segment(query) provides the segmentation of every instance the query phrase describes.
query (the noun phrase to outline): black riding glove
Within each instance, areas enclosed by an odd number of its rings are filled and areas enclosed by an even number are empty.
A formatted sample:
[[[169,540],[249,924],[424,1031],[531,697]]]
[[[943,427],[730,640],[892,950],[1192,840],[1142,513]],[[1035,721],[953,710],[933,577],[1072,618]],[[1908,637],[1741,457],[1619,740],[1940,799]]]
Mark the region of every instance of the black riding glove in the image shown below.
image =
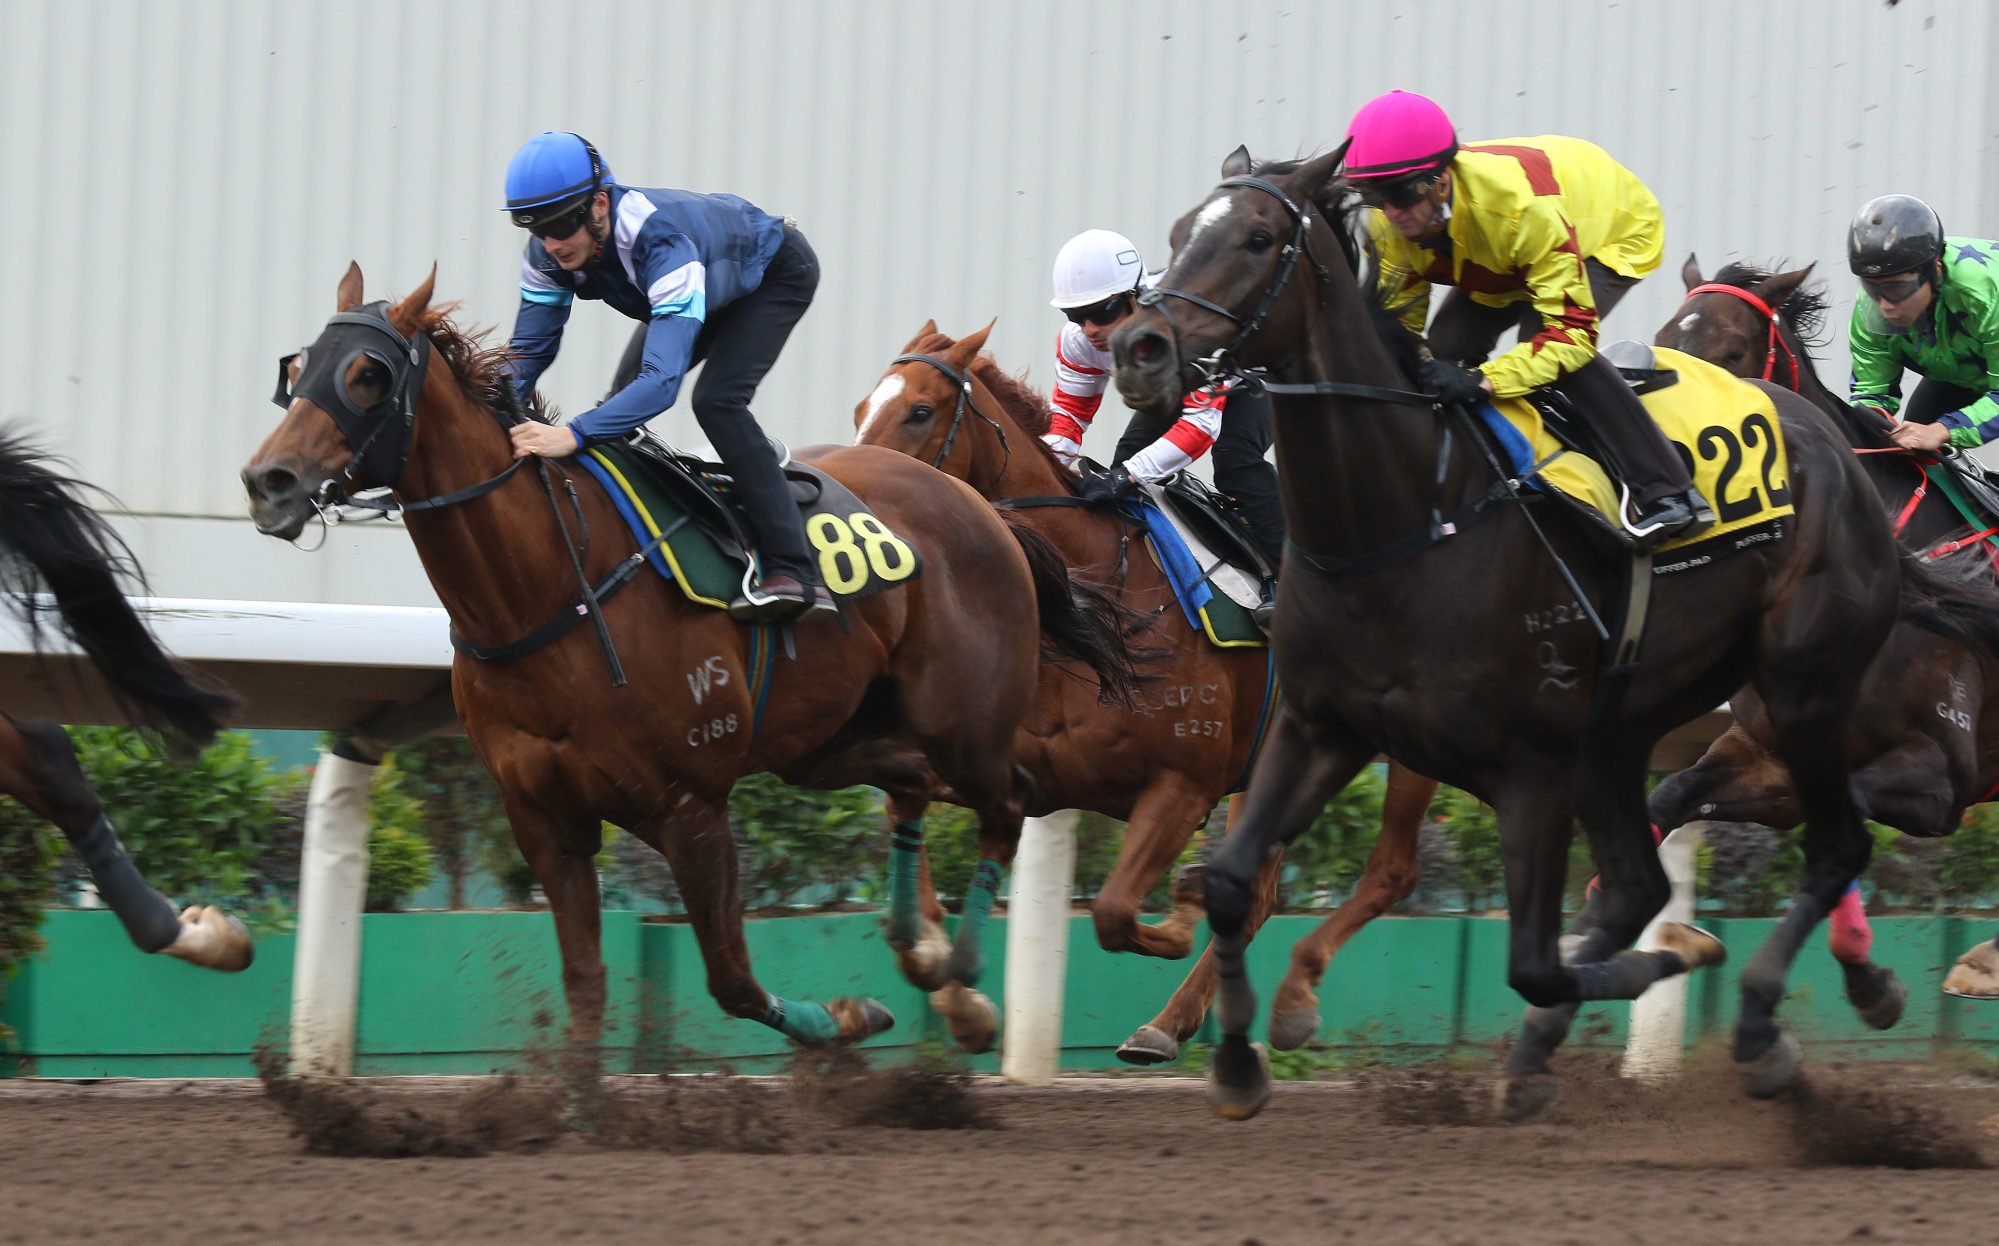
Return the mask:
[[[1135,496],[1139,491],[1139,485],[1125,466],[1119,465],[1101,474],[1084,477],[1079,486],[1079,496],[1087,502],[1096,503],[1110,503],[1126,497]]]
[[[1477,370],[1464,368],[1448,361],[1433,358],[1421,364],[1418,376],[1420,387],[1427,394],[1434,394],[1441,402],[1474,405],[1485,401],[1489,396],[1483,388],[1483,374]]]

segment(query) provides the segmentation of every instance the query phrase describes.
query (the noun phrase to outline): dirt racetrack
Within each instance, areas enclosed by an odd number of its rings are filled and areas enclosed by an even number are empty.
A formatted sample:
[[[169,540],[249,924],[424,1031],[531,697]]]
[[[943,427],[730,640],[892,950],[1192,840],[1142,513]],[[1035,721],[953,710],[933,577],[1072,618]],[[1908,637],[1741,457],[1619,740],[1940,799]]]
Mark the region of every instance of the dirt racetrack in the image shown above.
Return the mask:
[[[1436,1070],[1362,1076],[1338,1083],[1283,1084],[1260,1119],[1233,1125],[1209,1116],[1198,1083],[1182,1079],[1074,1079],[1041,1091],[991,1082],[886,1086],[879,1072],[767,1082],[617,1079],[591,1136],[564,1128],[560,1092],[523,1083],[367,1082],[280,1105],[253,1083],[0,1083],[0,1242],[206,1243],[309,1241],[760,1243],[1307,1243],[1655,1243],[1920,1242],[1930,1246],[1999,1240],[1999,1175],[1981,1167],[1999,1154],[1999,1083],[1925,1070],[1811,1066],[1807,1093],[1767,1105],[1740,1099],[1723,1068],[1699,1067],[1673,1091],[1643,1089],[1571,1060],[1564,1098],[1543,1122],[1513,1129],[1493,1123],[1485,1102],[1491,1075]],[[324,1151],[418,1152],[414,1158],[362,1158],[311,1151]]]

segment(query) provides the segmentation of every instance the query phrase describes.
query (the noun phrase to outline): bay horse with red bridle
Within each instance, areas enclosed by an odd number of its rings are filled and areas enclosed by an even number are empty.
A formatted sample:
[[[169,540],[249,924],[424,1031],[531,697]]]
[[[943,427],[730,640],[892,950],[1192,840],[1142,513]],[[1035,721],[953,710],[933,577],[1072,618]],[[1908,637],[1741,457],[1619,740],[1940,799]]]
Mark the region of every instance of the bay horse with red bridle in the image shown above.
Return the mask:
[[[1691,254],[1681,272],[1688,298],[1657,332],[1654,343],[1694,354],[1741,376],[1759,376],[1797,392],[1827,414],[1848,441],[1905,546],[1931,560],[1947,560],[1958,577],[1991,584],[1996,563],[1990,527],[1974,530],[1925,466],[1935,461],[1897,446],[1875,412],[1851,406],[1822,384],[1812,354],[1828,303],[1824,287],[1806,285],[1812,266],[1777,273],[1740,262],[1726,265],[1710,280]],[[1851,743],[1855,790],[1866,817],[1914,836],[1931,837],[1953,833],[1967,808],[1999,796],[1999,654],[1988,645],[1957,642],[1905,622],[1897,626],[1867,673]],[[1790,828],[1802,817],[1789,772],[1770,751],[1767,723],[1752,689],[1732,699],[1737,720],[1694,766],[1664,781],[1650,799],[1655,821],[1667,831],[1697,816]],[[1857,896],[1848,896],[1834,916],[1831,949],[1846,971],[1848,995],[1867,1022],[1883,1029],[1898,1017],[1904,992],[1892,972],[1869,963],[1870,936]],[[1943,985],[1948,993],[1999,999],[1999,940],[1982,942],[1963,955]]]
[[[122,590],[120,580],[144,583],[131,552],[108,522],[83,500],[89,487],[66,475],[17,433],[0,431],[0,600],[23,621],[38,653],[53,630],[81,652],[129,721],[159,735],[173,754],[188,754],[211,742],[239,702],[227,690],[187,670],[167,654]],[[145,953],[160,953],[231,973],[248,967],[255,954],[244,924],[215,906],[193,905],[182,912],[143,879],[126,853],[62,725],[0,714],[0,790],[60,829],[90,873],[102,901],[118,916],[132,943]]]
[[[1090,676],[1071,665],[1046,665],[1016,755],[1035,781],[1031,816],[1063,809],[1089,809],[1127,822],[1116,863],[1090,906],[1100,947],[1172,959],[1188,956],[1202,909],[1194,870],[1183,877],[1172,915],[1156,926],[1138,921],[1140,904],[1224,796],[1241,788],[1278,699],[1267,647],[1217,647],[1190,623],[1157,563],[1144,552],[1141,524],[1108,508],[1091,508],[1076,495],[1076,479],[1040,440],[1049,423],[1048,405],[983,351],[990,325],[959,340],[938,332],[933,320],[916,333],[854,413],[857,444],[889,447],[963,480],[1046,537],[1075,574],[1109,584],[1127,609],[1151,621],[1143,639],[1164,649],[1145,666],[1150,680],[1131,706],[1101,698]],[[1437,784],[1391,762],[1380,837],[1353,892],[1314,933],[1296,945],[1271,1041],[1284,1049],[1303,1044],[1320,1025],[1318,986],[1332,957],[1360,928],[1407,897],[1417,883],[1417,832]],[[1119,1058],[1143,1065],[1173,1060],[1205,1016],[1216,989],[1212,955],[1205,951],[1162,1011],[1119,1046]],[[1273,855],[1259,870],[1251,927],[1261,924],[1275,902],[1280,857]]]
[[[970,989],[982,966],[980,941],[1001,870],[1013,853],[1032,786],[1012,755],[1016,732],[1032,698],[1045,637],[1059,655],[1083,659],[1113,696],[1133,677],[1115,618],[1070,584],[1059,556],[1032,532],[1009,524],[966,486],[902,456],[871,448],[833,449],[813,462],[853,492],[920,560],[920,572],[887,592],[843,599],[843,621],[797,626],[784,640],[796,657],[772,657],[770,627],[737,623],[641,567],[645,555],[606,494],[561,459],[515,459],[507,428],[542,414],[518,403],[504,351],[482,349],[431,306],[432,279],[399,302],[362,305],[362,274],[350,266],[320,339],[288,362],[277,399],[287,412],[242,473],[259,530],[289,540],[324,506],[388,485],[454,630],[453,696],[467,735],[499,787],[516,841],[548,898],[559,940],[572,1039],[594,1045],[606,1006],[595,857],[608,821],[650,844],[668,859],[701,948],[711,993],[727,1014],[760,1022],[805,1045],[864,1039],[894,1020],[875,1000],[795,1001],[766,990],[751,971],[726,797],[740,775],[767,770],[804,787],[880,786],[899,802],[921,801],[939,780],[978,815],[980,863],[948,961],[953,1026],[977,1029],[992,1009]],[[711,672],[697,698],[689,672]]]
[[[1669,924],[1657,952],[1630,949],[1670,892],[1648,825],[1645,779],[1656,740],[1753,681],[1806,810],[1804,874],[1788,912],[1744,971],[1735,1052],[1751,1094],[1775,1095],[1795,1079],[1802,1053],[1775,1017],[1797,949],[1867,863],[1872,842],[1849,793],[1845,742],[1864,668],[1896,619],[1905,585],[1927,593],[1935,577],[1898,551],[1851,454],[1808,403],[1774,386],[1741,398],[1774,411],[1787,457],[1787,477],[1773,475],[1774,440],[1760,433],[1765,469],[1751,489],[1779,490],[1792,510],[1780,540],[1758,542],[1651,583],[1641,662],[1599,697],[1614,633],[1538,625],[1553,607],[1586,599],[1600,619],[1629,571],[1608,559],[1581,520],[1535,507],[1459,412],[1416,392],[1378,333],[1379,314],[1356,276],[1354,198],[1336,176],[1345,148],[1307,161],[1254,166],[1241,148],[1224,163],[1222,183],[1174,225],[1172,265],[1112,338],[1119,389],[1134,407],[1165,401],[1196,380],[1264,367],[1275,399],[1279,475],[1290,537],[1278,601],[1274,651],[1287,698],[1251,779],[1244,813],[1208,868],[1207,907],[1221,981],[1216,1011],[1223,1034],[1210,1070],[1211,1097],[1224,1116],[1251,1116],[1269,1096],[1269,1071],[1246,1037],[1257,1003],[1244,963],[1255,878],[1265,858],[1307,828],[1319,807],[1380,753],[1485,799],[1498,813],[1510,917],[1508,981],[1532,1006],[1527,1025],[1558,1021],[1572,1003],[1637,997],[1656,980],[1721,960],[1720,944],[1690,927]],[[1565,948],[1560,938],[1569,844],[1578,821],[1588,836],[1604,884],[1591,927]],[[1562,1036],[1517,1046],[1499,1086],[1503,1114],[1524,1119],[1551,1103],[1556,1081],[1542,1053]]]

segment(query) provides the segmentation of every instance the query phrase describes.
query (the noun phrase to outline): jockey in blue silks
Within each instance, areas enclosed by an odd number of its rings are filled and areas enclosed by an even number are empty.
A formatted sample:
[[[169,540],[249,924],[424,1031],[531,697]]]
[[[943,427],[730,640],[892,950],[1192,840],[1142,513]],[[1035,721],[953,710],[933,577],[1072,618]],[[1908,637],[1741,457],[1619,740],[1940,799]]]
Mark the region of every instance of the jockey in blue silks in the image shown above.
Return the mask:
[[[562,457],[593,443],[617,439],[672,406],[689,368],[706,361],[692,396],[694,417],[733,479],[760,555],[760,580],[729,605],[732,618],[769,622],[837,611],[808,551],[803,525],[771,444],[752,416],[748,405],[816,291],[820,273],[815,252],[795,226],[735,196],[620,185],[594,147],[576,134],[548,131],[527,140],[510,162],[505,179],[506,211],[530,234],[521,269],[521,302],[511,342],[516,385],[524,400],[554,358],[574,298],[600,300],[646,326],[642,366],[634,380],[565,425],[526,423],[511,429],[516,456]]]

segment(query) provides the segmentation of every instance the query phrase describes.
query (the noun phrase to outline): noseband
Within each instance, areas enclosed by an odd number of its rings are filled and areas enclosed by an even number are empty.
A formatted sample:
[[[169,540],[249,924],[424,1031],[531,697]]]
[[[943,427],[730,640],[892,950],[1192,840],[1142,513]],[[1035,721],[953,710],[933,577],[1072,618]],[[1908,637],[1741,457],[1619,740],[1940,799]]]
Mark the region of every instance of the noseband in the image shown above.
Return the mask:
[[[1000,477],[1004,476],[1011,452],[1009,442],[1004,429],[998,422],[978,409],[971,399],[973,381],[968,371],[962,371],[947,361],[938,357],[919,353],[910,353],[896,356],[891,367],[907,363],[922,363],[936,369],[952,381],[957,391],[956,405],[942,448],[929,466],[939,470],[950,456],[968,411],[991,426],[998,437],[1004,453]],[[967,484],[971,483],[968,469]]]
[[[1760,379],[1773,382],[1780,346],[1786,358],[1791,376],[1789,387],[1795,392],[1798,388],[1800,377],[1799,363],[1796,354],[1781,335],[1779,312],[1754,293],[1739,287],[1717,283],[1706,283],[1689,290],[1687,302],[1700,294],[1717,293],[1731,295],[1749,304],[1768,324],[1768,344],[1764,371]]]

